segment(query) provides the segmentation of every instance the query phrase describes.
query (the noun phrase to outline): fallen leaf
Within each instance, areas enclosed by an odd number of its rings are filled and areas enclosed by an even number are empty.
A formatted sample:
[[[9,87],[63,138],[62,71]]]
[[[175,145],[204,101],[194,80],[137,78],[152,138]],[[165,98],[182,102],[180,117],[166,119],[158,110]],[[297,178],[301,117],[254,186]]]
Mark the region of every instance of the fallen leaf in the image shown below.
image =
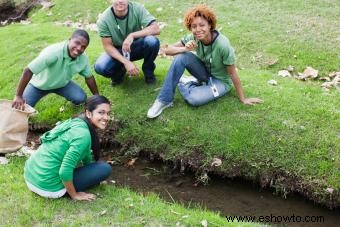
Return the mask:
[[[267,62],[268,66],[272,66],[276,64],[277,63],[279,59],[277,58],[273,58],[275,59],[271,59]]]
[[[102,216],[106,214],[107,212],[107,210],[104,210],[100,212],[100,216]]]
[[[212,161],[211,166],[217,166],[215,167],[221,166],[222,162],[221,159],[217,158],[213,158],[213,163]]]
[[[269,80],[267,83],[270,85],[277,86],[278,82],[277,84],[277,81],[272,79],[273,80]]]
[[[20,23],[24,25],[32,24],[31,23],[31,21],[27,20],[21,20]]]
[[[319,80],[322,80],[327,82],[331,81],[330,77],[320,77]]]
[[[42,5],[42,9],[48,9],[54,6],[55,4],[48,1],[43,0],[38,2]]]
[[[292,76],[288,70],[281,70],[278,72],[278,76],[285,77],[291,77]]]
[[[9,163],[9,160],[5,157],[0,157],[0,165],[5,165]]]
[[[294,66],[290,65],[287,67],[287,69],[291,74],[294,70]]]
[[[339,75],[340,75],[340,72],[331,72],[328,76],[331,78],[335,77]]]
[[[202,219],[201,224],[203,227],[207,227],[208,225],[208,224],[207,220],[203,220]]]
[[[8,24],[8,20],[4,20],[6,21],[1,21],[0,23],[3,27],[4,26]]]
[[[321,84],[321,87],[329,89],[333,87],[336,87],[334,88],[339,89],[340,79],[340,75],[336,75],[338,76],[335,76],[333,80],[329,82],[323,82],[325,83]]]
[[[181,215],[181,214],[175,211],[171,210],[170,211],[170,212],[177,215]]]
[[[135,160],[136,162],[137,158],[131,158],[133,159],[129,159],[126,164],[127,167],[133,167],[135,163]]]
[[[327,188],[326,191],[331,194],[335,191],[334,190],[333,188]]]
[[[306,67],[306,68],[302,74],[303,75],[299,76],[299,79],[303,79],[304,80],[308,78],[310,78],[314,79],[318,77],[318,70],[315,69],[311,67]]]

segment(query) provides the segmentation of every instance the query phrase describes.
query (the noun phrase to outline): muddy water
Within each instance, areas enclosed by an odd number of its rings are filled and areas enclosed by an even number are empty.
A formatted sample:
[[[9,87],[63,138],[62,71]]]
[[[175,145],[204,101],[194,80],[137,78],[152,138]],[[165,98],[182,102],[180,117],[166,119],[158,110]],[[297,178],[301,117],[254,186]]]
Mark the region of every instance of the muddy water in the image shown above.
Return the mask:
[[[272,222],[286,225],[287,226],[340,226],[340,210],[329,210],[316,206],[311,202],[305,200],[297,196],[290,197],[286,199],[273,195],[273,193],[267,190],[263,190],[251,184],[246,182],[216,179],[212,179],[207,186],[195,186],[195,180],[193,176],[188,175],[184,176],[179,174],[170,174],[164,165],[157,163],[153,163],[139,158],[132,167],[127,167],[123,165],[114,165],[112,179],[116,181],[116,185],[123,185],[145,194],[152,192],[158,194],[164,199],[170,202],[174,200],[190,207],[194,206],[194,204],[198,204],[202,207],[219,212],[221,216],[231,215],[264,216],[269,216]],[[295,221],[300,221],[296,216],[300,216],[303,221],[305,217],[320,216],[324,217],[324,222],[320,223],[312,223],[274,222],[276,217],[278,221],[283,216],[290,216],[295,215]]]

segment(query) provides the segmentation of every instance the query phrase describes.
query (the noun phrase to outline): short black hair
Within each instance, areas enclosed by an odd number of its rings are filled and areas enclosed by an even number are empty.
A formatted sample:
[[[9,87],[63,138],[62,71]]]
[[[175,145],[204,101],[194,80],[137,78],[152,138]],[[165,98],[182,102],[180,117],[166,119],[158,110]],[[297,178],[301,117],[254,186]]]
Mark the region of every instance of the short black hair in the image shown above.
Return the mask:
[[[89,45],[90,42],[90,39],[89,35],[86,30],[80,29],[78,29],[74,31],[71,37],[72,38],[80,36],[86,39]]]

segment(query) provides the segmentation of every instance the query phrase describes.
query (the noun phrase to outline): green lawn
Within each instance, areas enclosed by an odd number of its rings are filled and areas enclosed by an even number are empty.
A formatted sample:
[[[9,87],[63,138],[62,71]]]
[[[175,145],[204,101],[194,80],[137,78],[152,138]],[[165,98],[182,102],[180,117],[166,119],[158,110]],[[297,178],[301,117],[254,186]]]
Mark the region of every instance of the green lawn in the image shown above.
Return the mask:
[[[311,0],[301,1],[287,0],[283,1],[265,0],[261,1],[239,0],[229,1],[215,0],[205,2],[217,11],[218,19],[218,28],[228,37],[235,48],[238,58],[237,65],[246,95],[264,98],[264,104],[253,106],[242,105],[238,100],[234,90],[226,97],[198,108],[188,106],[177,93],[174,102],[174,108],[167,109],[157,120],[146,120],[146,112],[156,97],[171,61],[167,59],[157,59],[156,75],[159,79],[157,85],[151,87],[144,84],[143,78],[127,78],[122,85],[112,88],[108,80],[96,75],[101,93],[112,99],[114,116],[123,126],[114,138],[123,144],[128,143],[143,149],[161,153],[168,159],[187,157],[201,157],[200,167],[209,169],[212,157],[220,157],[224,163],[219,169],[232,176],[240,176],[258,181],[272,187],[285,194],[291,190],[300,192],[313,200],[330,205],[340,205],[340,127],[339,90],[333,89],[328,92],[321,89],[319,81],[303,82],[289,78],[277,77],[277,71],[292,64],[300,73],[307,65],[317,69],[322,76],[334,71],[340,71],[340,32],[339,28],[340,6],[337,0]],[[32,24],[26,25],[17,24],[0,28],[0,67],[2,71],[0,85],[0,97],[13,99],[15,88],[23,68],[38,54],[40,50],[48,45],[68,38],[72,32],[72,28],[57,26],[53,22],[69,20],[94,22],[98,14],[107,7],[106,1],[75,0],[71,2],[63,0],[57,0],[55,6],[50,10],[37,10],[31,13]],[[187,7],[192,5],[197,1],[141,1],[158,20],[167,24],[159,37],[162,44],[174,43],[187,33],[180,21]],[[31,121],[42,123],[53,123],[81,110],[52,95],[40,102],[36,107],[40,114]],[[91,42],[87,52],[92,64],[103,50],[98,35],[91,31]],[[269,79],[278,80],[278,87],[266,84]],[[269,67],[268,60],[279,59],[275,65]],[[65,106],[65,112],[59,113],[60,106]],[[326,188],[334,188],[333,194],[328,193]],[[81,78],[77,77],[77,81],[85,87]]]
[[[17,168],[24,165],[24,158],[11,158],[10,164],[6,165],[0,165],[1,176],[0,177],[0,201],[0,210],[1,214],[0,221],[0,226],[108,226],[186,226],[191,225],[200,226],[201,221],[206,220],[210,226],[241,226],[258,226],[258,224],[244,223],[228,223],[226,219],[213,212],[206,211],[200,208],[194,208],[187,209],[180,205],[165,202],[160,200],[157,195],[151,193],[147,196],[143,196],[128,189],[111,185],[101,185],[90,191],[98,196],[95,202],[74,202],[67,198],[55,200],[47,199],[35,195],[28,190],[22,177],[23,173],[23,168]]]

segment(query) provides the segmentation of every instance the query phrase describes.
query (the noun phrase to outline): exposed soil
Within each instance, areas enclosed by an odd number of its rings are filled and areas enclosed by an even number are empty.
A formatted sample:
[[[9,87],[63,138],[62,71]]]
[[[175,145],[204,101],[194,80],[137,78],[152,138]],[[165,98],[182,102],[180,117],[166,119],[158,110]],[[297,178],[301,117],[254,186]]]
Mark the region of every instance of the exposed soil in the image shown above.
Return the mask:
[[[17,22],[26,19],[30,10],[38,3],[38,0],[29,0],[21,4],[16,6],[14,2],[10,0],[5,0],[4,2],[0,1],[0,19],[1,23],[0,26],[9,24],[9,23],[13,22]]]
[[[204,158],[198,150],[193,148],[192,154],[182,157],[178,156],[170,160],[165,159],[163,154],[151,151],[147,151],[138,149],[138,146],[131,141],[122,145],[115,141],[114,136],[122,125],[117,122],[113,122],[110,126],[109,129],[101,133],[100,138],[102,138],[102,147],[112,152],[108,155],[113,159],[122,156],[131,155],[136,157],[140,156],[147,157],[149,161],[158,160],[167,165],[171,165],[174,172],[178,171],[183,174],[188,172],[193,173],[196,177],[196,185],[208,183],[206,177],[214,176],[214,178],[225,179],[242,179],[252,182],[262,188],[269,188],[282,197],[285,198],[291,194],[297,193],[317,204],[327,207],[330,209],[335,209],[340,207],[340,199],[339,190],[334,190],[333,194],[322,192],[318,184],[314,182],[306,182],[299,177],[279,169],[273,169],[272,171],[264,173],[260,176],[248,177],[247,178],[241,173],[253,167],[246,163],[235,163],[233,160],[233,167],[228,169],[222,169],[219,167],[206,166],[203,162]],[[43,132],[53,127],[50,125],[36,125],[30,125],[30,130]],[[222,160],[226,163],[232,160]],[[130,153],[132,149],[134,152]]]
[[[144,194],[154,193],[158,194],[164,199],[171,202],[176,201],[190,207],[198,206],[219,212],[222,217],[227,215],[248,216],[293,216],[299,216],[303,218],[307,216],[312,217],[323,217],[324,222],[313,223],[313,226],[336,226],[340,222],[339,209],[330,211],[330,210],[316,206],[311,202],[305,200],[299,196],[291,195],[286,200],[272,194],[272,190],[264,190],[260,187],[248,181],[244,181],[240,179],[222,179],[218,176],[214,175],[210,175],[211,179],[207,186],[198,185],[196,178],[192,172],[188,172],[184,174],[179,171],[173,171],[173,165],[164,165],[164,163],[158,160],[150,162],[148,158],[140,157],[130,166],[127,158],[114,161],[112,176],[107,180],[108,184],[112,184],[129,187]],[[286,222],[285,225],[292,226],[300,226],[305,224],[300,223]],[[273,218],[271,223],[284,224],[277,221]],[[182,216],[186,214],[178,214]]]

